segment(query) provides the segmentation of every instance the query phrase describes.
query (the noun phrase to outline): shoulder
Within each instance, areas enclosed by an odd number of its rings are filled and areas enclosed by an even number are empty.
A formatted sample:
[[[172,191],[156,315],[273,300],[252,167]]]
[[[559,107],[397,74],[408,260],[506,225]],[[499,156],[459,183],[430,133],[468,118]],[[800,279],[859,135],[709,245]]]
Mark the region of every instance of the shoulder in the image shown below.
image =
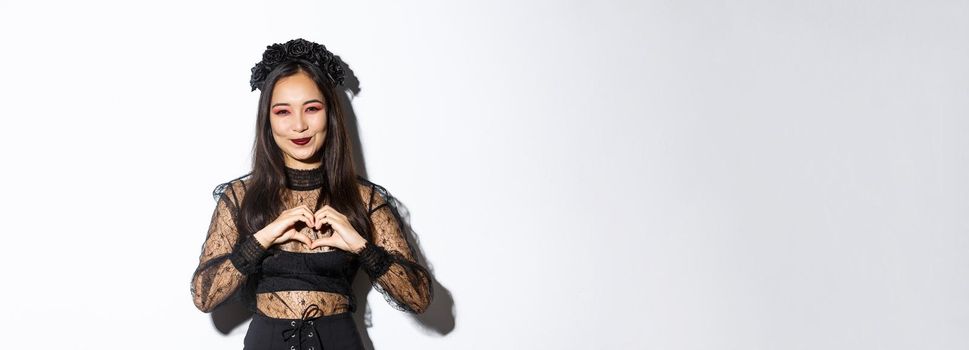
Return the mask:
[[[250,183],[251,177],[251,173],[246,174],[216,185],[212,192],[213,198],[217,201],[224,198],[230,201],[234,204],[240,203]]]
[[[386,203],[392,198],[388,190],[384,187],[370,180],[358,175],[357,178],[357,186],[363,202],[366,206],[369,213],[377,209],[381,206]]]

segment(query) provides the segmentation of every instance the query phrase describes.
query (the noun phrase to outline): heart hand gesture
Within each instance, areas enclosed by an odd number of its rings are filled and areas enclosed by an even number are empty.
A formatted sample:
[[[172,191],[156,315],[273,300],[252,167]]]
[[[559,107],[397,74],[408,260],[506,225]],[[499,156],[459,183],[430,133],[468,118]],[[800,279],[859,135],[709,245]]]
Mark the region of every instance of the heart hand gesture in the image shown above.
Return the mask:
[[[318,230],[324,225],[329,225],[333,228],[334,234],[317,239],[313,241],[309,244],[309,248],[313,249],[324,246],[334,247],[346,251],[357,253],[364,247],[366,241],[354,228],[350,223],[346,216],[336,210],[329,205],[325,205],[313,215],[313,222],[312,226]]]
[[[265,248],[294,239],[308,245],[312,244],[311,238],[295,229],[294,226],[300,220],[308,226],[312,226],[314,221],[312,213],[306,205],[292,208],[283,211],[276,219],[254,235],[259,243]]]

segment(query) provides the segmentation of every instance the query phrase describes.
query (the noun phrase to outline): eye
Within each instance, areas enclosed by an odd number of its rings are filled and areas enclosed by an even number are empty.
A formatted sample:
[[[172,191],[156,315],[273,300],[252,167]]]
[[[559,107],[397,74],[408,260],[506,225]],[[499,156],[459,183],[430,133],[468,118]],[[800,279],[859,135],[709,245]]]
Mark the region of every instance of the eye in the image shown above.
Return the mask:
[[[282,109],[284,110],[278,110],[274,113],[278,115],[283,115],[288,114],[288,110]]]
[[[313,112],[321,110],[321,108],[314,106],[310,106],[312,107],[309,107],[306,109]]]

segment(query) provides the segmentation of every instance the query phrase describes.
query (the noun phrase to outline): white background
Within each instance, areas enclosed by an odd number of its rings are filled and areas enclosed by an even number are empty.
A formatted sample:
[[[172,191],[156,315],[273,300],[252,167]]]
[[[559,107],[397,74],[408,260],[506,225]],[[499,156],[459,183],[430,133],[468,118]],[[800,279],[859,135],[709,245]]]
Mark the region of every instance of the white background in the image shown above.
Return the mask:
[[[214,205],[212,187],[248,171],[258,92],[249,91],[249,71],[267,45],[299,37],[322,43],[348,63],[361,84],[353,103],[369,177],[402,199],[439,285],[429,314],[415,318],[390,308],[376,292],[368,294],[372,325],[367,334],[376,349],[969,349],[969,136],[969,4],[965,1],[707,1],[253,2],[0,2],[0,104],[2,108],[3,299],[2,337],[7,349],[63,344],[57,348],[161,349],[242,348],[245,322],[224,335],[192,302],[188,287]]]

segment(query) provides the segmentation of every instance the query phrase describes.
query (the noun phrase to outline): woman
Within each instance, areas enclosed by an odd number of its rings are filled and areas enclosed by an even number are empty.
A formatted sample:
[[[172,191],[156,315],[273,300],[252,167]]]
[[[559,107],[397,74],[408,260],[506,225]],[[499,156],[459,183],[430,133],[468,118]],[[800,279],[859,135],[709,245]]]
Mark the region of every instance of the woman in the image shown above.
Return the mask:
[[[397,309],[414,313],[424,313],[433,297],[428,271],[416,262],[415,256],[404,235],[394,200],[386,189],[356,175],[343,110],[337,96],[344,77],[340,59],[329,52],[324,46],[301,39],[295,39],[285,43],[267,46],[262,59],[252,70],[251,87],[261,91],[259,102],[251,172],[216,187],[213,194],[217,202],[191,286],[195,305],[203,312],[210,312],[238,290],[254,316],[244,340],[245,349],[362,349],[361,339],[351,316],[356,307],[351,284],[359,267],[363,268],[378,291]]]

